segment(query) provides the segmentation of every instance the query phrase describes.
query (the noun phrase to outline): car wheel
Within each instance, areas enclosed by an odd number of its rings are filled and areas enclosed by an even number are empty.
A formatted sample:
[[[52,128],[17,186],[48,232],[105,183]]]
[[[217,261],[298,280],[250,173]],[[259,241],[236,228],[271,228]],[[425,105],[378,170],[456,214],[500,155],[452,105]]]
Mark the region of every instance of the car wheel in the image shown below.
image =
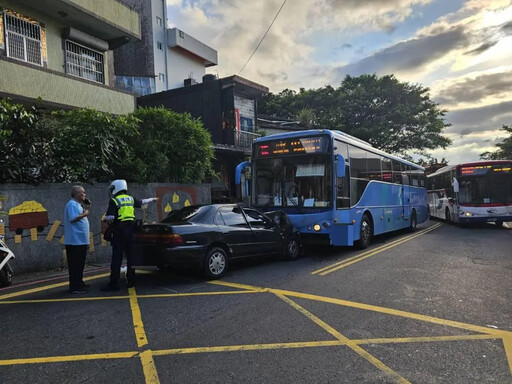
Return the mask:
[[[496,228],[500,229],[504,227],[503,224],[505,223],[502,221],[497,221],[495,222]]]
[[[417,223],[416,211],[413,210],[412,215],[411,213],[410,224],[409,231],[412,232],[416,231]]]
[[[212,279],[216,279],[220,278],[224,274],[227,269],[228,265],[228,261],[226,253],[222,248],[218,247],[214,247],[208,251],[205,259],[204,266],[204,270],[203,270],[205,277]]]
[[[373,232],[371,221],[367,214],[364,214],[361,221],[360,233],[359,248],[362,249],[366,249],[370,244]]]
[[[0,286],[8,286],[12,284],[12,274],[11,269],[8,263],[0,270]]]
[[[295,260],[300,256],[301,246],[299,240],[296,236],[291,236],[288,240],[287,245],[285,251],[285,259],[288,260]]]

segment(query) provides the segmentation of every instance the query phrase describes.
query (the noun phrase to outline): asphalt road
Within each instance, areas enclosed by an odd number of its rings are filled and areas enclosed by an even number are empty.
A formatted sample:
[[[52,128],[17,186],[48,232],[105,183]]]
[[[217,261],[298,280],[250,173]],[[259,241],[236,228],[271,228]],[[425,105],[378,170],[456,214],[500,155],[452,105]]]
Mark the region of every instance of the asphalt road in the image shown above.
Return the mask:
[[[14,276],[15,286],[0,290],[0,383],[11,383],[392,383],[512,383],[512,229],[498,229],[491,225],[476,227],[460,227],[430,220],[413,233],[400,232],[376,238],[369,249],[362,251],[352,248],[308,248],[304,257],[292,262],[269,259],[234,264],[221,281],[204,281],[195,273],[162,273],[155,271],[139,271],[137,288],[114,293],[101,293],[99,287],[107,282],[108,270],[89,267],[87,274],[91,289],[90,294],[78,296],[67,293],[67,277],[61,273],[32,276]]]

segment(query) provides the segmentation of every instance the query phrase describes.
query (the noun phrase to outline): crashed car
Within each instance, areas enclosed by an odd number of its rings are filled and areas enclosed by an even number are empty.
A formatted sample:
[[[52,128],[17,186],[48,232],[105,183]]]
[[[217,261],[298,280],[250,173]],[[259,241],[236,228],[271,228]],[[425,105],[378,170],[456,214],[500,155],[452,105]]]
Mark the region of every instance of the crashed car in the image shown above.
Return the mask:
[[[264,214],[252,208],[247,208],[234,204],[211,204],[205,205],[189,206],[172,212],[158,224],[144,224],[135,236],[134,251],[134,265],[182,268],[200,268],[207,278],[216,279],[225,274],[231,261],[238,259],[271,255],[281,255],[288,259],[296,259],[301,253],[300,237],[289,222],[285,213],[281,211],[269,212]]]

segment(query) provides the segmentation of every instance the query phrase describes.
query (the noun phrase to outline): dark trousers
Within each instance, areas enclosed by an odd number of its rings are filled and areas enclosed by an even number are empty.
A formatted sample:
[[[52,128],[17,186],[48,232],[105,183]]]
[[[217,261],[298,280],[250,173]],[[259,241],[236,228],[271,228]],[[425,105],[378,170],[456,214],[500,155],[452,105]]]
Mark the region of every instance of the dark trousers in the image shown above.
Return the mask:
[[[83,273],[85,265],[87,250],[88,245],[66,245],[66,254],[68,266],[69,276],[69,287],[70,291],[79,290],[82,288],[83,280]]]
[[[134,230],[133,225],[129,224],[121,224],[114,232],[112,242],[112,256],[110,280],[110,285],[115,286],[119,284],[120,274],[120,268],[122,263],[123,253],[126,257],[127,261],[127,281],[135,281],[135,271],[132,267],[132,246]]]

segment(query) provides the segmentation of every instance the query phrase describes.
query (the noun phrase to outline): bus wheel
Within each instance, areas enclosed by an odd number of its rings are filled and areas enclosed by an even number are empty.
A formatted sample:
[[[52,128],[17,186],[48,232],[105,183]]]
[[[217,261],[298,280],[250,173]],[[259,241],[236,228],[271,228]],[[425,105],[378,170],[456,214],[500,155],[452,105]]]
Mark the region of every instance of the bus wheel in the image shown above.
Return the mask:
[[[451,219],[450,212],[448,208],[446,208],[445,213],[445,218],[448,223],[451,223]]]
[[[413,210],[412,215],[411,213],[410,224],[409,231],[412,232],[416,231],[417,223],[416,211]]]
[[[496,221],[495,224],[496,224],[496,228],[501,229],[499,228],[503,228],[503,221]]]
[[[366,249],[370,244],[372,236],[373,231],[372,228],[371,220],[369,219],[368,215],[364,214],[361,221],[360,233],[359,248],[362,249]]]

